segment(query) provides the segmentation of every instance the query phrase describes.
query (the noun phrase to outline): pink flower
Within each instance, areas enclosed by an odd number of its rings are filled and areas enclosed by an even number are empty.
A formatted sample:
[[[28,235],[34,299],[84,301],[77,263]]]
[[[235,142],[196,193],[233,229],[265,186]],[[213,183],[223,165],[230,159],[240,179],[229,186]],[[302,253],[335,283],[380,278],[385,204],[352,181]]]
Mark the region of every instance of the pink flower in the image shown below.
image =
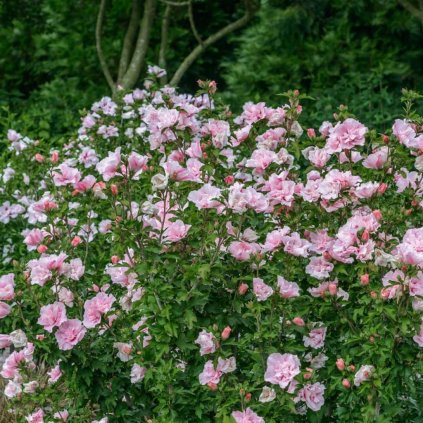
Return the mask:
[[[402,262],[406,264],[416,265],[423,266],[423,227],[407,230],[401,243],[397,247],[394,251],[394,255]]]
[[[61,423],[66,423],[69,417],[69,412],[65,409],[55,413],[53,416],[56,419]]]
[[[419,334],[418,334],[413,337],[413,339],[419,346],[423,348],[423,322],[420,327],[420,329]]]
[[[62,323],[55,335],[56,339],[61,350],[71,350],[76,345],[84,338],[86,331],[81,321],[77,319],[72,319],[66,321]]]
[[[264,172],[264,170],[274,162],[277,161],[277,156],[275,152],[265,149],[259,149],[254,151],[250,159],[247,160],[245,166],[250,168],[254,168],[254,172],[260,175]]]
[[[300,295],[299,292],[300,289],[297,283],[288,281],[284,278],[282,276],[278,276],[277,279],[277,283],[279,290],[279,292],[282,298],[289,298],[296,297]]]
[[[177,242],[181,240],[186,237],[188,232],[191,227],[191,225],[184,224],[181,220],[175,220],[177,221],[171,223],[167,228],[164,233],[163,241]]]
[[[253,281],[253,288],[254,294],[255,294],[258,301],[264,301],[272,295],[274,291],[273,290],[269,285],[265,284],[263,280],[260,278],[254,278]]]
[[[327,261],[322,257],[312,257],[310,261],[305,270],[307,274],[319,280],[330,277],[330,272],[333,270],[334,266],[333,264]]]
[[[308,408],[314,411],[319,411],[324,403],[324,396],[325,386],[318,382],[313,384],[307,384],[298,392],[297,396],[294,401],[305,401]]]
[[[137,383],[143,380],[145,376],[146,370],[146,368],[141,366],[137,364],[134,364],[132,367],[130,375],[131,381],[133,384]]]
[[[0,334],[0,349],[3,349],[9,347],[12,343],[12,342],[9,335],[4,334]]]
[[[199,381],[201,385],[207,385],[208,383],[212,383],[217,384],[220,382],[220,378],[222,374],[221,372],[216,370],[214,367],[213,362],[210,360],[205,363],[205,365],[203,370],[199,375]]]
[[[369,380],[375,369],[374,366],[368,365],[364,365],[360,367],[360,368],[357,372],[354,377],[354,385],[356,386],[360,386],[363,382]]]
[[[404,120],[396,119],[392,128],[393,134],[397,137],[401,144],[408,146],[413,143],[416,136],[416,133],[410,122]]]
[[[251,255],[256,255],[260,250],[259,244],[254,243],[250,243],[242,241],[233,241],[229,246],[228,250],[231,255],[236,259],[241,261],[245,261],[250,259]]]
[[[200,355],[202,356],[207,354],[214,353],[216,350],[216,340],[213,334],[204,330],[202,330],[196,340],[195,343],[199,345],[200,347]]]
[[[26,421],[29,423],[44,423],[44,413],[42,409],[40,409],[38,410],[32,414],[25,417]]]
[[[411,296],[418,296],[423,297],[423,272],[419,271],[416,277],[411,279],[409,283],[409,292]]]
[[[58,327],[67,320],[65,305],[60,302],[55,302],[55,303],[41,307],[40,316],[38,320],[38,324],[42,325],[46,331],[51,333],[54,327]]]
[[[0,277],[0,300],[6,301],[13,300],[15,296],[14,290],[15,284],[14,280],[15,274],[11,273]]]
[[[296,355],[286,353],[282,355],[278,353],[273,353],[268,356],[267,362],[267,368],[264,377],[265,381],[273,384],[277,384],[283,389],[285,388],[293,381],[294,377],[300,373],[300,361]]]
[[[95,297],[91,299],[86,301],[84,305],[84,314],[83,323],[86,328],[93,328],[99,324],[103,315],[109,312],[116,298],[111,294],[107,294],[103,292],[99,292]]]
[[[36,248],[43,240],[46,236],[46,233],[42,230],[35,228],[33,230],[27,231],[24,232],[25,236],[24,243],[27,245],[28,251],[32,251],[36,249]]]
[[[100,161],[96,166],[97,171],[102,175],[103,179],[107,182],[117,174],[119,167],[121,163],[120,147],[113,152],[109,152],[108,157]]]
[[[265,423],[265,420],[261,417],[259,416],[249,408],[248,408],[244,411],[236,411],[232,412],[231,416],[235,419],[236,423]]]
[[[321,348],[324,346],[324,342],[326,335],[326,330],[328,330],[324,327],[314,329],[310,331],[309,335],[303,337],[304,345],[306,347],[310,347],[316,349]]]
[[[389,148],[386,146],[380,148],[376,151],[368,156],[362,163],[364,167],[371,169],[382,169],[385,164],[386,163],[388,158]]]
[[[214,187],[210,184],[204,184],[199,190],[195,191],[191,191],[188,196],[188,200],[194,203],[197,207],[199,209],[217,208],[221,203],[215,199],[219,198],[221,195],[221,189]]]
[[[59,363],[56,366],[46,373],[49,375],[48,382],[50,384],[52,384],[58,381],[62,375],[62,374]]]
[[[132,359],[132,357],[133,347],[132,342],[128,343],[120,342],[115,342],[113,346],[118,349],[117,357],[118,355],[118,357],[121,361],[126,362]]]
[[[61,186],[69,185],[73,185],[77,183],[81,179],[81,175],[78,170],[71,167],[64,163],[57,168],[61,171],[59,172],[53,172],[53,180],[56,186],[60,187]]]
[[[308,160],[315,166],[318,168],[320,168],[324,167],[330,158],[331,157],[329,153],[323,148],[319,148],[315,146],[311,147],[309,147],[303,150],[302,153],[304,157]]]
[[[337,124],[330,133],[325,147],[329,153],[341,152],[343,150],[349,150],[356,146],[362,146],[365,142],[365,135],[368,130],[366,127],[356,120],[348,117],[344,122],[338,122]]]
[[[3,302],[0,301],[0,319],[1,319],[5,317],[10,314],[11,310],[11,307],[7,304]]]
[[[149,158],[146,156],[141,155],[135,152],[131,152],[131,153],[128,158],[128,168],[133,174],[132,179],[137,180],[139,179],[139,175],[145,170],[147,169],[147,165]]]

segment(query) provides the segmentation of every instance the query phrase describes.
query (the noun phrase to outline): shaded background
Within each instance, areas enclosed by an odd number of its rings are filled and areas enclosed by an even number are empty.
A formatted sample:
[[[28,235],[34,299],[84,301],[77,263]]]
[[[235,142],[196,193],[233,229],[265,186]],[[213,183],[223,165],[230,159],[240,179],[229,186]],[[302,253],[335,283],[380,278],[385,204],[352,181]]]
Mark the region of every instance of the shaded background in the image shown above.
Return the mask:
[[[237,111],[246,100],[269,102],[273,106],[283,101],[277,94],[296,87],[315,98],[306,102],[308,125],[316,125],[324,119],[328,119],[342,102],[362,121],[382,131],[401,113],[400,92],[403,87],[423,91],[423,34],[421,22],[394,0],[263,0],[260,12],[247,27],[210,47],[190,69],[180,84],[182,91],[195,92],[197,79],[216,79],[221,96]],[[0,130],[3,135],[10,126],[35,138],[65,137],[79,126],[79,111],[110,92],[100,68],[95,47],[95,26],[99,2],[92,0],[0,0]],[[104,28],[103,49],[111,70],[117,68],[120,50],[130,13],[130,0],[108,1]],[[223,0],[196,0],[195,17],[199,31],[206,36],[241,14],[237,2]],[[195,45],[184,13],[176,11],[173,16],[168,59],[169,70],[174,71],[181,60]],[[153,31],[147,62],[155,65],[159,46],[160,33],[158,28]]]

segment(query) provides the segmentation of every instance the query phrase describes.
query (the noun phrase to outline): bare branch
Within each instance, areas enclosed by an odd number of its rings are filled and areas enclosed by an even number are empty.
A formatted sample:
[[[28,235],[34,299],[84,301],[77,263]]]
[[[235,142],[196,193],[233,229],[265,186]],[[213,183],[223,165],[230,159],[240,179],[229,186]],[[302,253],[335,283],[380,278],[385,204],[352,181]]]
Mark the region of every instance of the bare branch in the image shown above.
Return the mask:
[[[259,8],[259,3],[254,0],[244,0],[245,9],[245,14],[239,19],[229,24],[204,40],[202,44],[197,45],[191,52],[182,62],[173,76],[170,82],[171,85],[177,85],[184,74],[205,49],[227,35],[241,28],[247,24],[257,12]]]
[[[122,88],[132,88],[138,80],[142,67],[143,67],[146,54],[148,47],[151,31],[155,15],[156,0],[145,0],[144,11],[138,37],[131,61],[126,72],[121,81]]]
[[[158,63],[161,68],[166,69],[166,54],[168,43],[168,33],[170,21],[172,6],[169,4],[167,4],[163,16],[162,20],[161,33],[161,40]],[[165,85],[167,81],[167,75],[163,76],[160,81]]]
[[[141,13],[141,0],[132,0],[132,8],[131,15],[127,30],[123,44],[122,51],[119,64],[118,75],[118,84],[119,84],[128,68],[129,63],[133,49],[137,31],[138,30]]]
[[[106,0],[101,0],[99,12],[97,17],[96,28],[95,37],[96,35],[96,47],[99,60],[103,73],[108,83],[113,93],[115,89],[115,85],[109,69],[102,50],[101,43],[102,26],[103,24],[105,8],[106,4]]]
[[[409,1],[407,0],[398,0],[398,1],[406,10],[423,22],[423,9],[419,8],[418,8]]]
[[[189,3],[188,8],[188,12],[190,24],[193,34],[197,41],[200,45],[203,44],[203,41],[200,36],[196,28],[194,19],[192,3],[192,0],[190,0]]]
[[[163,3],[170,6],[180,7],[181,6],[188,6],[189,2],[189,1],[178,2],[165,0],[159,0]]]

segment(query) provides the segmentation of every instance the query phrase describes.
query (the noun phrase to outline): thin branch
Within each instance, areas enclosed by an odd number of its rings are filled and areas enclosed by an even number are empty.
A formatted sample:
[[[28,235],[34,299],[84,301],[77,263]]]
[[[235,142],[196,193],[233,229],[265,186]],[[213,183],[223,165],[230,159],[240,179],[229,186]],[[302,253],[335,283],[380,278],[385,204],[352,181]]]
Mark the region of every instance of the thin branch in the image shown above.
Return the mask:
[[[125,73],[127,71],[132,52],[133,52],[134,43],[139,25],[141,14],[141,0],[132,0],[132,8],[131,15],[127,30],[123,44],[121,56],[119,64],[118,77],[118,84],[119,84]]]
[[[245,8],[246,10],[244,15],[236,21],[229,24],[204,40],[202,44],[197,45],[183,61],[180,65],[170,81],[170,85],[177,85],[184,74],[198,57],[200,56],[205,49],[227,35],[241,28],[247,24],[257,12],[260,4],[253,0],[244,0]]]
[[[183,6],[188,6],[189,2],[190,1],[177,2],[165,0],[159,0],[163,3],[170,6],[174,6],[178,7]]]
[[[170,21],[172,6],[169,4],[167,4],[163,16],[162,20],[161,33],[161,40],[158,63],[161,68],[166,69],[166,54],[168,43],[168,36]],[[167,83],[167,74],[161,78],[162,85]]]
[[[193,34],[199,44],[202,45],[203,43],[203,41],[200,36],[196,28],[195,22],[194,19],[192,3],[192,0],[190,0],[189,3],[188,8],[188,12],[190,24]]]
[[[423,9],[420,9],[415,6],[410,2],[407,0],[398,0],[399,3],[408,11],[413,15],[422,21],[423,24]]]
[[[132,88],[138,80],[141,70],[143,66],[148,47],[152,27],[154,20],[155,14],[156,0],[145,0],[144,11],[138,37],[131,61],[126,72],[121,81],[122,88]]]
[[[102,50],[101,43],[102,24],[103,24],[106,0],[101,0],[99,12],[97,17],[96,28],[95,37],[96,35],[96,47],[99,60],[103,73],[106,79],[108,84],[114,93],[115,87],[114,82],[109,69]]]

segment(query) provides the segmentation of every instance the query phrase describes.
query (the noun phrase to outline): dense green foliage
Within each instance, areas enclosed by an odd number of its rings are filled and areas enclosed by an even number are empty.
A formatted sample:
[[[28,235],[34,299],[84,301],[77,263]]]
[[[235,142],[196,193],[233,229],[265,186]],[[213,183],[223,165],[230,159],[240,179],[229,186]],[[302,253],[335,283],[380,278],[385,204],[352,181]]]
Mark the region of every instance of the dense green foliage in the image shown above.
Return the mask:
[[[322,118],[329,119],[333,110],[344,101],[359,118],[370,119],[382,129],[394,117],[400,115],[399,100],[401,87],[418,88],[423,86],[423,70],[422,29],[418,20],[400,6],[396,0],[378,0],[374,1],[360,0],[349,1],[343,0],[270,0],[265,3],[256,22],[239,37],[235,57],[225,63],[226,97],[232,104],[241,105],[247,100],[269,102],[274,105],[280,103],[280,98],[274,94],[295,88],[305,91],[316,99],[310,124],[314,124]]]

